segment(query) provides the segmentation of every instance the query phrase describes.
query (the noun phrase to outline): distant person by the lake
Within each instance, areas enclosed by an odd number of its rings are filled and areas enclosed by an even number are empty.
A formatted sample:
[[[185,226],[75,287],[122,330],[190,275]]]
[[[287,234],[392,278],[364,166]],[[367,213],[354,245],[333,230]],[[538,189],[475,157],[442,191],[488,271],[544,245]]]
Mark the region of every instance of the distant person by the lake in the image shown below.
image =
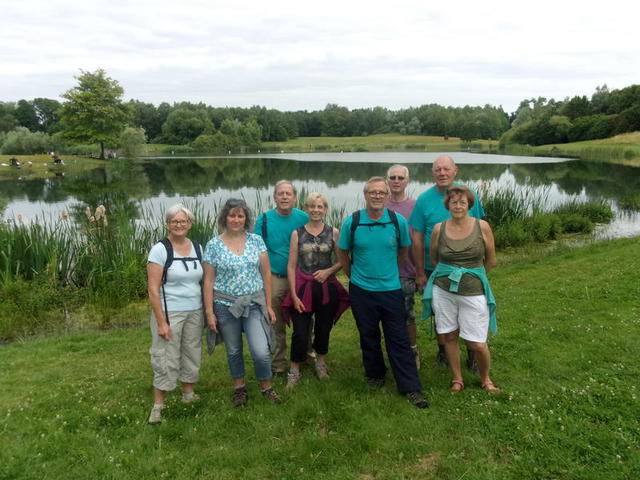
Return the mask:
[[[345,220],[340,232],[338,247],[338,258],[350,280],[349,293],[352,311],[359,332],[364,370],[367,382],[372,389],[380,389],[384,385],[387,369],[382,352],[380,326],[382,325],[388,357],[398,390],[416,407],[425,408],[430,406],[423,396],[414,356],[411,349],[406,326],[406,315],[398,268],[398,264],[406,261],[411,243],[407,221],[400,215],[383,207],[389,195],[389,187],[383,177],[371,177],[364,186],[366,208],[355,212]]]
[[[276,321],[271,301],[271,269],[266,247],[261,237],[250,232],[253,221],[253,214],[245,202],[239,199],[228,199],[222,208],[217,219],[220,235],[213,238],[207,243],[203,258],[205,274],[203,287],[206,319],[210,330],[208,337],[210,354],[217,343],[224,342],[230,371],[234,386],[232,398],[234,406],[239,407],[246,405],[248,398],[248,391],[245,384],[245,369],[243,353],[243,331],[246,337],[254,367],[255,376],[259,383],[262,395],[272,403],[280,403],[281,399],[272,387],[271,353],[275,344],[271,325]]]
[[[306,224],[309,218],[307,214],[295,207],[297,199],[297,190],[291,182],[286,180],[280,180],[275,184],[273,197],[276,204],[275,208],[259,215],[254,230],[257,235],[261,236],[267,248],[272,274],[272,303],[276,316],[276,322],[274,328],[276,339],[276,345],[272,363],[273,372],[277,375],[284,375],[287,370],[287,351],[286,328],[282,315],[281,306],[283,301],[289,290],[289,286],[287,269],[291,235],[294,230]]]
[[[148,286],[148,295],[152,310],[150,322],[152,341],[150,352],[154,376],[154,404],[148,420],[149,424],[160,424],[164,402],[165,392],[175,389],[178,379],[182,385],[182,403],[190,403],[199,399],[198,395],[194,393],[194,385],[199,379],[203,322],[201,281],[203,276],[201,261],[202,256],[200,245],[187,237],[194,220],[193,214],[180,203],[167,209],[165,217],[168,234],[166,238],[154,245],[149,253],[147,266]]]
[[[15,157],[11,157],[10,160],[10,166],[15,167],[19,167],[20,165],[20,161]]]
[[[412,351],[414,355],[417,368],[420,369],[420,358],[417,343],[417,336],[416,319],[414,309],[416,288],[415,279],[416,272],[412,249],[409,249],[407,262],[399,265],[399,270],[401,286],[404,296],[405,306],[407,317],[406,321],[408,333]],[[410,181],[409,169],[404,165],[392,165],[387,172],[387,182],[389,185],[390,195],[385,204],[385,208],[392,210],[400,214],[407,220],[411,217],[416,201],[415,199],[407,195],[406,189]],[[410,235],[413,234],[413,228],[410,226]]]
[[[430,261],[429,253],[431,233],[436,224],[445,220],[451,216],[443,202],[446,193],[451,186],[460,184],[454,182],[459,169],[450,155],[442,155],[437,157],[432,167],[432,174],[435,185],[421,194],[418,198],[409,221],[410,225],[414,229],[412,233],[413,249],[416,271],[416,286],[418,290],[422,291],[433,268]],[[445,352],[444,337],[438,334],[438,352],[435,360],[440,367],[447,367],[447,358]],[[478,196],[474,194],[476,199],[470,211],[471,216],[480,219],[485,215]],[[468,348],[467,365],[472,370],[476,368],[473,351]]]
[[[307,360],[308,348],[313,327],[313,349],[316,355],[315,369],[318,379],[323,380],[330,378],[326,359],[329,349],[329,341],[331,329],[340,316],[348,307],[348,294],[335,275],[342,267],[336,258],[336,251],[339,233],[337,229],[324,223],[329,206],[327,199],[322,195],[316,192],[308,194],[303,206],[309,217],[308,223],[294,230],[291,235],[288,265],[288,276],[290,290],[282,305],[284,318],[292,321],[293,329],[291,340],[290,367],[287,377],[287,388],[293,388],[301,378],[300,365]]]
[[[444,338],[446,355],[452,372],[451,392],[459,392],[465,388],[461,371],[458,339],[462,338],[474,352],[478,365],[482,389],[490,393],[499,393],[500,389],[496,387],[489,377],[490,355],[487,339],[489,329],[496,332],[495,300],[486,274],[496,263],[494,239],[491,228],[486,221],[471,217],[469,213],[475,202],[475,194],[467,187],[453,186],[446,192],[444,204],[452,217],[434,226],[430,242],[430,261],[435,268],[431,274],[424,292],[425,310],[426,316],[434,312],[437,333]]]

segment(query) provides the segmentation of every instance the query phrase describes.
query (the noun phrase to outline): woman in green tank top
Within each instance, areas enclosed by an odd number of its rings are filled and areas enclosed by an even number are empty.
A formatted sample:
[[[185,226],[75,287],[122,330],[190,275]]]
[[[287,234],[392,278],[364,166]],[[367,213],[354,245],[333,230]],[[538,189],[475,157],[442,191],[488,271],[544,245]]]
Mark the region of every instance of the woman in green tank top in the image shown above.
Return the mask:
[[[500,389],[496,387],[489,377],[490,363],[490,354],[487,342],[487,337],[490,324],[495,330],[495,317],[493,309],[495,305],[486,274],[496,263],[494,238],[488,222],[468,216],[475,201],[474,195],[468,188],[456,186],[449,189],[444,199],[445,206],[452,217],[436,225],[432,233],[430,248],[430,258],[436,269],[433,274],[432,308],[434,313],[437,333],[445,335],[445,350],[452,373],[451,392],[459,392],[465,388],[461,370],[458,338],[462,338],[474,353],[478,364],[482,388],[491,393],[499,393]]]

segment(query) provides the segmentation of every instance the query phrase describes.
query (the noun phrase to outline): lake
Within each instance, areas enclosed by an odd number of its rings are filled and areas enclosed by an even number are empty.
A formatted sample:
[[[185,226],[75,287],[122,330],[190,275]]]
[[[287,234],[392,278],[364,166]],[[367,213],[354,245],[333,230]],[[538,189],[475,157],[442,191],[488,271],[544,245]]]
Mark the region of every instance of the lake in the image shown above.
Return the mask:
[[[181,201],[198,200],[213,211],[213,205],[233,196],[243,197],[251,204],[265,208],[271,205],[271,195],[274,184],[282,178],[291,179],[300,190],[324,192],[332,205],[343,207],[348,213],[364,204],[362,189],[364,182],[373,175],[385,175],[387,167],[396,163],[406,164],[410,168],[411,180],[408,193],[415,196],[432,186],[431,164],[440,153],[422,152],[351,152],[345,153],[269,154],[216,157],[158,157],[142,159],[138,161],[114,160],[104,166],[48,179],[23,179],[13,178],[0,181],[0,196],[7,203],[2,216],[7,220],[21,215],[24,221],[46,221],[59,215],[62,210],[81,212],[87,206],[107,205],[107,210],[116,203],[128,209],[133,217],[142,209],[150,209],[160,215],[165,207]],[[616,215],[613,223],[598,230],[599,237],[622,237],[640,234],[640,168],[557,158],[527,157],[451,152],[459,167],[458,180],[476,189],[493,191],[508,187],[544,197],[549,207],[571,200],[603,199],[611,204]]]

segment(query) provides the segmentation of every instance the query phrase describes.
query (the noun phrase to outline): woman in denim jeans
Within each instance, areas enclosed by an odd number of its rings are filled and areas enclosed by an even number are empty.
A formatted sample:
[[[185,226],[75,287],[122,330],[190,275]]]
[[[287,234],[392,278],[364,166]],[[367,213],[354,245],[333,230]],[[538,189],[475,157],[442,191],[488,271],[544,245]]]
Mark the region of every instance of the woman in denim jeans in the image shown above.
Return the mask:
[[[222,234],[213,238],[207,243],[203,257],[204,283],[203,287],[206,319],[211,330],[221,336],[225,344],[230,372],[234,382],[233,402],[235,406],[243,406],[247,404],[248,395],[244,380],[245,370],[243,356],[242,331],[246,334],[247,340],[254,366],[255,375],[259,383],[263,396],[273,403],[280,403],[281,399],[271,386],[271,350],[273,346],[271,325],[276,321],[271,304],[271,272],[266,247],[261,237],[249,232],[254,215],[243,200],[228,199],[218,217],[218,227]]]

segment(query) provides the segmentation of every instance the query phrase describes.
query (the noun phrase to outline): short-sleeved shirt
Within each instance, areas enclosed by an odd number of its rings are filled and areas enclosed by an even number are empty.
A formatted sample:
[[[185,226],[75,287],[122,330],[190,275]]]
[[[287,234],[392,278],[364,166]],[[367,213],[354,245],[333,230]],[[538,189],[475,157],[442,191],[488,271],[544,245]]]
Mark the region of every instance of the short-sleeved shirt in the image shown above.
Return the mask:
[[[419,196],[417,200],[412,214],[409,220],[409,224],[417,231],[424,232],[425,236],[424,240],[425,252],[425,270],[430,271],[434,269],[430,261],[430,248],[431,234],[435,225],[451,217],[450,213],[445,207],[443,202],[446,195],[439,192],[435,185]],[[481,219],[485,214],[478,196],[476,192],[472,190],[475,196],[474,206],[469,210],[469,215],[475,218]],[[453,183],[458,186],[461,184]]]
[[[392,210],[400,214],[408,221],[413,211],[416,201],[415,199],[407,197],[405,200],[399,202],[389,199],[385,204],[385,208]],[[414,260],[411,248],[408,257],[408,261],[403,264],[399,265],[399,274],[401,278],[415,278],[416,273]],[[410,227],[410,232],[411,234],[412,227]]]
[[[166,282],[164,285],[164,293],[166,300],[166,310],[170,312],[187,311],[197,310],[202,308],[202,299],[200,282],[203,276],[202,266],[198,260],[191,260],[183,262],[180,258],[186,258],[174,251],[174,260],[168,269],[167,273]],[[164,268],[167,258],[167,252],[166,247],[158,241],[151,249],[148,256],[148,262],[159,264]],[[196,258],[196,251],[192,244],[191,251],[188,257]],[[164,301],[161,297],[161,304],[164,311]],[[160,293],[162,298],[162,287]]]
[[[360,225],[356,229],[353,236],[353,243],[351,237],[351,226],[353,219],[353,215],[349,216],[344,222],[340,232],[338,247],[343,250],[351,250],[353,261],[351,268],[351,282],[362,289],[370,291],[389,291],[401,289],[397,261],[398,248],[395,228],[386,209],[380,219],[375,221],[369,218],[366,209],[360,212]],[[402,215],[397,215],[400,237],[400,247],[407,247],[411,245],[407,221]],[[375,225],[361,225],[371,223]]]
[[[296,229],[306,224],[309,218],[307,214],[301,210],[294,208],[289,216],[280,215],[275,208],[268,211],[258,217],[254,231],[258,235],[263,236],[262,227],[265,215],[267,216],[266,235],[265,243],[267,248],[269,258],[272,272],[281,275],[287,275],[287,268],[290,244],[291,233]]]
[[[219,237],[215,237],[207,242],[203,256],[203,261],[208,263],[216,269],[214,288],[217,291],[235,296],[247,295],[252,294],[264,288],[263,279],[260,270],[260,254],[266,251],[266,247],[261,237],[248,232],[244,250],[239,256],[232,252]],[[217,300],[215,301],[229,306],[231,302]]]

